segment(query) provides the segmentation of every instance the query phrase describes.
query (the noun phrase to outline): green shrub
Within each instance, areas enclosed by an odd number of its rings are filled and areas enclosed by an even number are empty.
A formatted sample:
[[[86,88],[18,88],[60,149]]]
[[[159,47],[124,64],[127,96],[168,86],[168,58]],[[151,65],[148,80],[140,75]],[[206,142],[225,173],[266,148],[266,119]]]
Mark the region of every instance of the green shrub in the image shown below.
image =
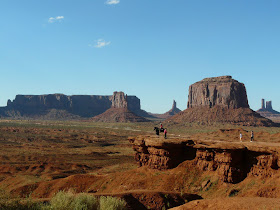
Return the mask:
[[[5,192],[0,191],[0,209],[7,210],[126,210],[126,202],[121,199],[113,197],[105,197],[103,196],[99,199],[93,196],[88,194],[82,193],[75,195],[71,192],[58,191],[48,204],[44,204],[32,201],[30,198],[25,199],[21,198],[13,198],[8,194],[3,193]]]
[[[74,196],[73,193],[69,192],[59,191],[60,192],[56,193],[54,197],[50,200],[50,204],[46,206],[46,209],[64,210],[66,210],[73,209],[71,208],[73,204],[72,204],[74,200]]]
[[[126,208],[126,202],[123,200],[119,198],[112,197],[108,197],[102,196],[100,198],[100,210],[125,210]]]
[[[85,210],[89,209],[90,210],[95,210],[99,209],[99,202],[97,198],[87,194],[83,193],[81,193],[76,196],[73,202],[73,206],[72,204],[74,210],[81,210],[79,209]]]
[[[99,206],[99,204],[98,199],[90,195],[82,193],[75,196],[73,193],[69,192],[60,191],[52,198],[49,204],[45,205],[42,209],[47,210],[97,210]]]

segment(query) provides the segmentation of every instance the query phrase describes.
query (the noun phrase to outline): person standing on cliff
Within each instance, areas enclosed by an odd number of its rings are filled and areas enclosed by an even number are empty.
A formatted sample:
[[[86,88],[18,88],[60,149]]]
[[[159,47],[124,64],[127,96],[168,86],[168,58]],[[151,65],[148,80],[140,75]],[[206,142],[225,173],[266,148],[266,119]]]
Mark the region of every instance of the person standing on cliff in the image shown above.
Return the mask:
[[[252,142],[254,138],[254,134],[252,130],[251,133],[251,141],[249,142]]]
[[[165,127],[164,132],[165,140],[167,137],[167,129]]]
[[[242,142],[242,133],[240,131],[240,142]]]

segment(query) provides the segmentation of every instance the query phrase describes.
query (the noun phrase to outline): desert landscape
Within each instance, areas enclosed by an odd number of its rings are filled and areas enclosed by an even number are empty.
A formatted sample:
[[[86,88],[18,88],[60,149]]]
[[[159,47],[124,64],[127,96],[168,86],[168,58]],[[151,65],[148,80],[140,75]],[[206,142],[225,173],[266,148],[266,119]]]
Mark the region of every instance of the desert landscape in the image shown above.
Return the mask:
[[[98,198],[111,197],[121,199],[124,203],[123,207],[116,207],[112,209],[226,209],[276,209],[280,207],[279,199],[280,193],[280,176],[279,165],[280,139],[279,124],[263,117],[249,108],[245,85],[227,76],[208,78],[189,86],[188,109],[171,115],[176,108],[175,101],[171,110],[160,116],[141,110],[139,105],[138,113],[144,113],[147,117],[137,115],[133,110],[127,96],[122,92],[116,92],[110,98],[111,108],[97,116],[69,120],[68,115],[60,115],[57,120],[42,120],[41,116],[45,117],[50,109],[54,114],[63,111],[56,105],[62,97],[57,97],[44,112],[40,107],[38,113],[35,108],[43,105],[32,103],[33,113],[25,116],[24,108],[17,106],[5,113],[19,113],[16,117],[3,115],[0,124],[0,181],[1,197],[0,204],[3,209],[43,209],[62,192],[77,195],[81,194]],[[168,130],[167,139],[161,132],[158,136],[153,129],[161,125]],[[252,130],[255,135],[250,143]],[[66,116],[62,122],[61,116]]]
[[[1,75],[0,90],[0,210],[185,210],[280,210],[280,108],[279,87],[280,27],[280,1],[235,0],[231,1],[213,0],[209,1],[187,0],[164,1],[160,0],[43,0],[1,0],[0,5],[0,71]]]

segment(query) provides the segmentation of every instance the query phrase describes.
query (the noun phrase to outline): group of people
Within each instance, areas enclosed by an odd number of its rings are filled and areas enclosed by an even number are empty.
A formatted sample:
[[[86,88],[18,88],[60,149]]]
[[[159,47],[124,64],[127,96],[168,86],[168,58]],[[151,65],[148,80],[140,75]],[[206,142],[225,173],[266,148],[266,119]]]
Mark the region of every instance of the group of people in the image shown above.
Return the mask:
[[[167,128],[163,128],[163,126],[161,122],[160,124],[160,128],[156,127],[154,127],[155,132],[156,130],[156,135],[160,136],[159,135],[159,133],[162,132],[164,133],[164,137],[167,138]]]
[[[154,127],[155,132],[156,130],[156,135],[159,136],[159,133],[162,132],[164,133],[165,140],[167,137],[167,128],[163,128],[163,126],[161,122],[160,124],[160,128],[156,127]],[[250,142],[253,142],[254,138],[254,133],[255,132],[251,131],[251,138]],[[240,131],[240,142],[242,142],[242,134]]]
[[[254,133],[255,132],[251,131],[251,138],[250,142],[253,142],[254,138]],[[240,131],[240,142],[242,142],[242,133]]]

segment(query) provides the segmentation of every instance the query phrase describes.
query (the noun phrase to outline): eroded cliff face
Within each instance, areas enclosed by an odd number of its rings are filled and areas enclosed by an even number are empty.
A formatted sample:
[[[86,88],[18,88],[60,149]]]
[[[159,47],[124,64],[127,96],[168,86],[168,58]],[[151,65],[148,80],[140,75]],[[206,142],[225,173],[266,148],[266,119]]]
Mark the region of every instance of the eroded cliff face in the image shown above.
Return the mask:
[[[127,96],[122,92],[116,92],[118,91],[114,92],[112,98],[111,97],[112,104],[112,108],[128,108]]]
[[[85,118],[89,118],[100,114],[104,112],[113,106],[120,107],[128,107],[130,111],[137,112],[141,113],[140,104],[140,99],[135,96],[127,96],[122,92],[117,92],[112,96],[88,95],[75,95],[69,96],[62,94],[35,95],[17,95],[13,101],[9,100],[6,107],[0,107],[0,114],[5,117],[16,117],[14,116],[23,117],[34,117],[34,116],[38,117],[49,114],[50,112],[54,112],[54,110],[61,113],[62,111],[68,115]]]
[[[225,182],[232,183],[238,183],[250,175],[254,176],[269,177],[273,176],[278,170],[280,162],[279,155],[279,147],[262,148],[258,146],[246,146],[236,143],[212,143],[200,141],[195,141],[183,139],[173,139],[165,140],[160,138],[147,136],[140,136],[138,137],[129,139],[133,146],[133,148],[136,152],[135,159],[138,162],[139,166],[147,166],[154,169],[164,170],[176,167],[179,164],[185,161],[191,161],[196,166],[198,170],[216,172],[220,179]]]
[[[241,108],[239,107],[247,108],[249,107],[245,85],[235,80],[230,76],[222,76],[220,77],[216,77],[203,79],[203,80],[190,85],[189,89],[188,104],[188,108],[198,107],[199,106],[203,106],[212,107],[217,105],[226,107],[231,108]]]

